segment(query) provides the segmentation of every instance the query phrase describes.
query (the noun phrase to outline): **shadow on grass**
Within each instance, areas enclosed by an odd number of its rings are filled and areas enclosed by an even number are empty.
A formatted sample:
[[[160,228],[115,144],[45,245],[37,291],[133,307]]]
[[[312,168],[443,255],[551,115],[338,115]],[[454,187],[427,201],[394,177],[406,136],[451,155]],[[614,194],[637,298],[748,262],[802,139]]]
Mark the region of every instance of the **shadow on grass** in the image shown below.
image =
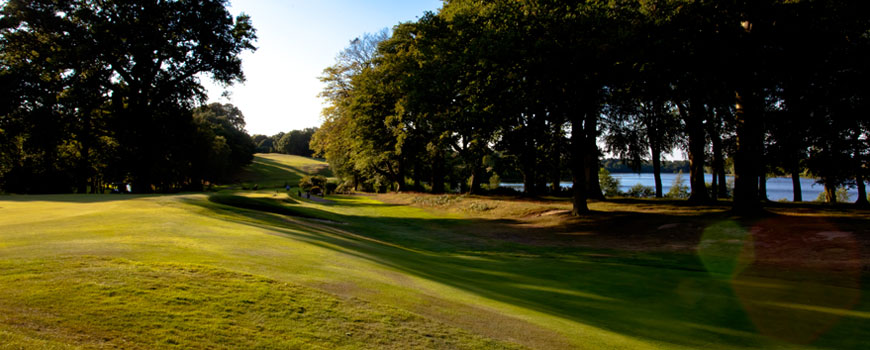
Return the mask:
[[[365,259],[494,300],[563,318],[641,340],[657,343],[667,349],[669,344],[693,348],[758,348],[788,342],[799,344],[818,343],[839,348],[866,348],[870,339],[870,327],[863,327],[870,308],[860,289],[820,286],[793,275],[797,281],[743,278],[743,287],[735,286],[734,276],[712,275],[695,255],[667,253],[637,253],[576,247],[533,247],[502,240],[498,237],[469,235],[469,229],[505,225],[505,220],[429,219],[343,215],[306,207],[308,217],[343,222],[347,225],[338,226],[289,222],[253,207],[244,210],[207,203],[190,201],[212,210],[244,216],[246,224],[283,233],[297,240]],[[575,227],[597,228],[599,235],[612,226],[634,220],[652,220],[656,222],[685,221],[685,216],[615,212],[598,214],[603,219],[574,223]],[[799,294],[808,289],[812,291],[809,298],[785,299],[788,303],[770,304],[768,300],[784,291]],[[724,216],[715,213],[691,219],[708,224]],[[857,299],[853,305],[838,304],[836,300]],[[548,229],[533,229],[532,234],[542,234]],[[846,325],[828,332],[837,323]],[[847,316],[829,317],[838,312]],[[346,205],[339,201],[334,206]]]
[[[138,194],[47,194],[43,195],[39,194],[31,195],[0,195],[0,202],[4,201],[17,202],[51,202],[74,203],[96,203],[118,201],[157,197],[163,195],[159,194],[148,194],[144,195]]]

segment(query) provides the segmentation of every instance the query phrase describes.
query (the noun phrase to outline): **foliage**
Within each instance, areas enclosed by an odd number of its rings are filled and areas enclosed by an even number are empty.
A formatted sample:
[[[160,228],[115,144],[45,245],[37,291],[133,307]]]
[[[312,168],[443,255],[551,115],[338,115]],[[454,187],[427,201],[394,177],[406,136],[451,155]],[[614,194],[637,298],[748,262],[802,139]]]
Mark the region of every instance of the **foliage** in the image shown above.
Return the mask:
[[[224,176],[227,171],[235,170],[251,156],[240,150],[245,147],[229,129],[242,130],[241,115],[228,121],[232,127],[207,125],[191,117],[194,104],[206,98],[198,76],[208,75],[221,84],[229,85],[244,80],[239,54],[254,49],[255,32],[249,17],[243,14],[233,19],[226,8],[226,2],[217,0],[158,2],[126,1],[12,1],[3,2],[0,24],[0,77],[4,99],[0,115],[0,128],[3,132],[0,162],[0,187],[9,192],[97,192],[111,182],[132,182],[136,192],[167,191],[201,187],[202,181]],[[203,164],[224,169],[219,175],[204,177]],[[216,164],[228,159],[228,164]]]
[[[697,202],[727,196],[723,177],[729,163],[740,180],[733,192],[735,209],[756,210],[760,205],[758,181],[763,171],[778,167],[795,174],[808,169],[832,186],[849,185],[869,176],[866,83],[870,53],[867,12],[859,3],[806,0],[802,1],[724,2],[685,1],[487,2],[456,0],[445,2],[443,8],[386,32],[361,36],[341,52],[335,65],[324,70],[325,121],[311,145],[328,160],[339,178],[370,188],[403,190],[410,178],[418,190],[428,185],[436,194],[457,183],[462,191],[475,192],[493,171],[512,181],[522,181],[527,196],[543,192],[548,182],[553,190],[562,179],[574,178],[575,212],[583,212],[586,198],[598,198],[599,143],[626,165],[621,169],[659,173],[685,170],[691,199]],[[684,151],[690,159],[678,167],[661,159],[676,147]],[[708,191],[703,180],[708,164],[716,175],[717,187]],[[611,161],[606,163],[607,170],[617,169]]]
[[[343,182],[337,186],[334,192],[337,194],[353,194],[355,190],[352,184],[351,184],[347,182]]]
[[[274,150],[278,153],[297,155],[305,157],[312,157],[313,152],[309,147],[313,134],[316,132],[317,128],[307,128],[303,130],[293,130],[285,134],[274,143]]]
[[[315,187],[318,191],[319,194],[321,189],[326,188],[327,182],[327,178],[323,176],[317,175],[306,175],[301,178],[298,185],[302,190],[307,192],[314,191]]]
[[[675,177],[668,192],[664,195],[668,198],[684,199],[689,197],[689,188],[684,183],[682,176],[682,172],[679,172]]]
[[[339,185],[337,183],[331,182],[327,182],[325,186],[326,195],[327,194],[332,194],[336,193],[336,191]]]
[[[637,173],[637,171],[633,170],[630,166],[621,160],[611,158],[607,158],[601,160],[601,167],[612,173]],[[688,172],[690,170],[688,161],[678,160],[665,160],[661,162],[661,173],[667,173]],[[653,173],[653,163],[645,161],[640,164],[640,173]]]
[[[244,130],[245,123],[242,111],[230,104],[213,103],[193,110],[193,120],[197,128],[198,145],[204,148],[197,153],[207,155],[205,158],[197,159],[192,169],[198,177],[213,182],[229,182],[232,176],[245,166],[252,162],[255,149],[252,139]]]
[[[629,197],[644,198],[650,198],[655,196],[655,189],[649,186],[645,186],[639,183],[637,183],[626,191],[625,195]]]
[[[851,201],[851,196],[846,187],[840,187],[835,190],[835,203],[847,203]],[[826,191],[821,191],[815,200],[817,202],[829,202]]]
[[[605,168],[600,168],[598,174],[600,184],[605,196],[610,197],[620,196],[620,181],[612,176],[610,174]]]

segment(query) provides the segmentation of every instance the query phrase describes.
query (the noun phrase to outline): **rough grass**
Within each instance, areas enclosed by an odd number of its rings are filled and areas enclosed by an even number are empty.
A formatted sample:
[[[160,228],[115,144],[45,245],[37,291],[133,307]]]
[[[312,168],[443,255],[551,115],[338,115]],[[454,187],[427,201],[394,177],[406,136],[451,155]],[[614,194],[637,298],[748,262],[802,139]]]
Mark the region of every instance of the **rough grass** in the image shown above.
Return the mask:
[[[332,196],[330,204],[288,199],[285,194],[262,191],[200,195],[152,196],[21,196],[0,199],[0,348],[134,347],[145,348],[498,348],[523,346],[544,349],[817,349],[861,349],[870,347],[870,304],[867,297],[868,211],[833,210],[799,207],[776,208],[770,217],[750,220],[731,217],[723,206],[695,207],[678,202],[620,201],[591,203],[595,214],[575,219],[564,214],[568,202],[463,196],[455,198],[413,194],[378,196]]]

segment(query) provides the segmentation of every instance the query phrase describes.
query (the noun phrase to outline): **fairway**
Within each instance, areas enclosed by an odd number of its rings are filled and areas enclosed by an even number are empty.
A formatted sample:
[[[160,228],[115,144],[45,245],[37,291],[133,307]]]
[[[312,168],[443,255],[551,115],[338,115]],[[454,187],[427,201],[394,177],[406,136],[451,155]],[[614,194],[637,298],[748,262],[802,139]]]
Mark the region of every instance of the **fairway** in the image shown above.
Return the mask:
[[[312,202],[284,192],[285,181],[292,187],[303,174],[322,171],[326,164],[307,158],[259,153],[242,180],[259,186],[259,192],[228,189],[218,193],[163,195],[37,195],[0,197],[0,349],[154,348],[375,349],[441,348],[454,349],[863,349],[870,348],[870,294],[867,259],[870,221],[867,210],[828,210],[812,207],[778,206],[769,217],[750,221],[731,217],[724,207],[692,207],[665,201],[611,201],[590,203],[593,215],[575,219],[566,214],[571,202],[414,194],[328,196],[329,202]]]

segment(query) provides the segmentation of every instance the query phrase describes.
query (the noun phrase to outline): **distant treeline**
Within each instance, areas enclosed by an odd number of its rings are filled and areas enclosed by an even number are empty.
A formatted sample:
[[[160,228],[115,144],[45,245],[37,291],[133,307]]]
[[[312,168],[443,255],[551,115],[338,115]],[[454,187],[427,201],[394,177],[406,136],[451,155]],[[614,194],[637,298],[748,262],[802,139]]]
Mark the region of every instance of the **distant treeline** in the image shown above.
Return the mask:
[[[231,175],[250,162],[255,146],[244,129],[245,124],[242,112],[230,104],[214,104],[198,107],[207,98],[199,77],[206,76],[225,86],[244,79],[239,56],[243,51],[254,50],[255,32],[248,17],[243,15],[233,18],[221,0],[183,2],[173,1],[134,1],[5,0],[0,11],[0,192],[31,193],[101,192],[110,187],[126,188],[130,183],[134,192],[165,192],[202,189],[205,184],[230,180]]]
[[[311,157],[313,153],[310,147],[311,138],[317,130],[316,126],[315,128],[306,128],[302,130],[293,130],[287,133],[281,132],[272,136],[268,136],[260,134],[256,134],[252,136],[253,141],[256,146],[256,152],[261,153],[278,153],[296,155],[307,157]]]
[[[654,173],[654,168],[652,163],[648,161],[644,161],[639,168],[632,168],[630,165],[623,161],[618,159],[603,159],[601,162],[601,167],[612,173]],[[663,160],[661,163],[661,173],[677,173],[681,172],[687,174],[690,172],[690,162],[685,160],[673,161]]]

